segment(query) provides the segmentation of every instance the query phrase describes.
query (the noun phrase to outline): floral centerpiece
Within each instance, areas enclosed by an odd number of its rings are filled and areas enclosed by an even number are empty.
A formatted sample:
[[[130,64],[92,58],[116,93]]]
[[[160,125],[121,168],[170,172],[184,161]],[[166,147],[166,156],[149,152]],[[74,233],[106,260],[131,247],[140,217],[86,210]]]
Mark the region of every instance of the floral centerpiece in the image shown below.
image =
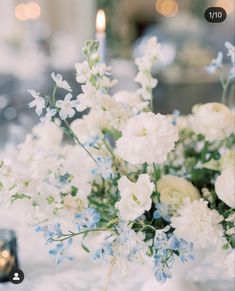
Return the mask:
[[[55,83],[52,95],[43,95],[33,90],[28,90],[34,100],[28,104],[40,117],[40,122],[17,148],[10,151],[10,159],[5,153],[5,158],[0,165],[0,198],[5,201],[26,203],[30,207],[37,222],[36,232],[43,232],[47,244],[51,245],[50,254],[55,256],[58,264],[66,259],[72,260],[69,251],[69,247],[77,237],[81,238],[81,247],[89,253],[89,248],[86,242],[88,236],[103,232],[103,241],[91,255],[94,261],[101,260],[114,267],[125,262],[136,260],[144,261],[146,257],[153,259],[154,275],[157,281],[164,282],[172,276],[171,269],[175,261],[179,259],[183,264],[194,259],[194,249],[205,249],[215,246],[224,252],[224,262],[231,260],[231,255],[235,247],[234,226],[234,146],[235,142],[234,127],[234,113],[222,103],[210,103],[194,107],[192,116],[182,117],[177,113],[170,116],[153,113],[152,90],[157,84],[157,80],[151,76],[151,68],[161,57],[161,46],[154,37],[147,42],[144,55],[135,61],[139,70],[135,81],[141,84],[137,92],[119,92],[111,97],[109,93],[110,89],[117,81],[110,78],[111,68],[100,62],[97,52],[99,44],[95,41],[87,41],[83,49],[85,61],[75,65],[77,82],[81,84],[82,93],[73,99],[71,86],[58,74],[51,75]],[[210,72],[221,67],[220,56],[208,67]],[[57,100],[57,90],[64,90],[68,92],[63,100]],[[234,47],[229,43],[229,54],[234,66]],[[86,112],[81,119],[73,119],[76,112]],[[227,90],[229,80],[225,82],[223,87]]]

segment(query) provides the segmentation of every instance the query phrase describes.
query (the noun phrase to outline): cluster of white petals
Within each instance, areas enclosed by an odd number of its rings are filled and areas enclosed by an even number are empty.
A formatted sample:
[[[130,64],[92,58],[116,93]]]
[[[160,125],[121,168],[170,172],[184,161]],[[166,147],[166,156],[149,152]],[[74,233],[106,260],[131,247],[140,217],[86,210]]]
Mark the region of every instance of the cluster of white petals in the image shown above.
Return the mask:
[[[175,229],[174,233],[179,237],[192,242],[195,249],[203,249],[208,248],[212,246],[216,246],[222,239],[223,233],[223,229],[221,224],[223,217],[215,210],[209,209],[207,201],[202,199],[198,200],[194,200],[193,202],[186,200],[184,205],[178,210],[178,215],[171,218],[171,224]]]
[[[121,138],[117,140],[116,144],[117,148],[117,154],[123,159],[133,164],[153,163],[154,162],[159,164],[163,163],[166,159],[167,155],[174,147],[175,143],[178,139],[178,132],[176,127],[170,122],[166,116],[160,114],[156,114],[150,112],[137,115],[128,120],[126,125],[123,129]]]

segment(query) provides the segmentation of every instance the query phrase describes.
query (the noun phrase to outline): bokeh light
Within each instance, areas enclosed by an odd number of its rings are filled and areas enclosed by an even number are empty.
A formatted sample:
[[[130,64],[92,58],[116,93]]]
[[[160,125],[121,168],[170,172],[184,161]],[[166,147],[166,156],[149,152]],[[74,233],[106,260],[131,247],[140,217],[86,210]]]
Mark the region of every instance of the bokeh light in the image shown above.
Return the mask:
[[[235,3],[233,0],[217,0],[215,4],[216,7],[220,7],[224,8],[227,13],[228,14],[229,14],[234,11],[235,6],[234,2]]]
[[[41,9],[38,3],[34,2],[31,2],[27,3],[21,3],[16,5],[15,10],[15,15],[18,20],[22,21],[26,21],[30,19],[32,19],[33,20],[38,18],[41,14]]]
[[[177,1],[175,0],[157,0],[156,2],[156,6],[155,6],[158,13],[162,14],[164,16],[168,17],[172,17],[176,15],[178,13],[179,9],[179,5]]]

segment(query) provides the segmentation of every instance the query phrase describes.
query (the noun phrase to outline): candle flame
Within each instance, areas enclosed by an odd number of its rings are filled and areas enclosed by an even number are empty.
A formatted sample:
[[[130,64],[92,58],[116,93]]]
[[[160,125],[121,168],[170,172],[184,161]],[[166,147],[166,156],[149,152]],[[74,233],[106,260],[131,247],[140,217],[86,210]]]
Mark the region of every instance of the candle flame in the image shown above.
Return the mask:
[[[106,24],[106,19],[105,15],[104,10],[100,9],[101,10],[98,10],[96,18],[96,28],[97,32],[105,32]]]

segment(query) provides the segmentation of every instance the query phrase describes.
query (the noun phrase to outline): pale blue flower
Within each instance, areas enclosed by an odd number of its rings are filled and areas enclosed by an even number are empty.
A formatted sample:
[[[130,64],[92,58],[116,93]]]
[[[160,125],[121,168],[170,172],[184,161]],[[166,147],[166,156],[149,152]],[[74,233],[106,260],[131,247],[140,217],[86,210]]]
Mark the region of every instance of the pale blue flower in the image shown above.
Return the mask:
[[[113,246],[111,242],[107,242],[109,243],[106,243],[93,254],[92,259],[95,261],[100,260],[107,263],[110,263],[110,257],[114,256],[113,255]]]
[[[96,163],[97,167],[96,168],[92,170],[92,174],[95,175],[101,174],[104,179],[112,179],[114,176],[112,169],[112,159],[109,157],[102,157],[100,156],[96,158]]]
[[[61,225],[58,223],[55,224],[51,226],[37,226],[35,229],[36,232],[43,232],[44,237],[46,240],[46,244],[51,243],[53,242],[53,238],[56,238],[62,235]]]
[[[176,125],[178,117],[180,116],[180,111],[178,110],[174,110],[172,116],[173,114],[173,118],[172,123],[174,125]]]
[[[73,260],[73,257],[66,254],[66,251],[67,253],[69,247],[70,247],[72,243],[72,238],[68,239],[66,246],[63,242],[61,242],[58,244],[57,244],[55,248],[50,250],[49,253],[50,254],[56,258],[56,263],[58,264],[64,261],[65,260]]]
[[[87,229],[95,229],[97,225],[100,220],[100,214],[94,209],[92,208],[88,208],[83,211],[82,212],[75,215],[75,219],[79,220],[78,221],[76,224],[79,232]]]
[[[165,221],[170,222],[171,219],[169,213],[167,205],[163,203],[156,203],[156,206],[155,204],[156,209],[154,213],[153,214],[153,218],[156,219],[163,218]]]
[[[99,135],[95,135],[95,136],[90,137],[88,141],[86,141],[83,145],[87,147],[91,147],[96,146],[100,139],[100,136]]]
[[[217,69],[222,68],[222,64],[223,56],[222,52],[218,52],[217,57],[214,59],[212,61],[209,65],[205,67],[206,71],[211,74],[213,74]]]
[[[167,279],[171,277],[170,269],[171,269],[173,265],[175,260],[175,256],[179,256],[180,259],[183,263],[194,259],[192,254],[193,248],[192,243],[186,241],[180,238],[179,239],[173,235],[168,235],[163,231],[156,234],[154,241],[154,270],[155,278],[160,282],[164,283]]]

